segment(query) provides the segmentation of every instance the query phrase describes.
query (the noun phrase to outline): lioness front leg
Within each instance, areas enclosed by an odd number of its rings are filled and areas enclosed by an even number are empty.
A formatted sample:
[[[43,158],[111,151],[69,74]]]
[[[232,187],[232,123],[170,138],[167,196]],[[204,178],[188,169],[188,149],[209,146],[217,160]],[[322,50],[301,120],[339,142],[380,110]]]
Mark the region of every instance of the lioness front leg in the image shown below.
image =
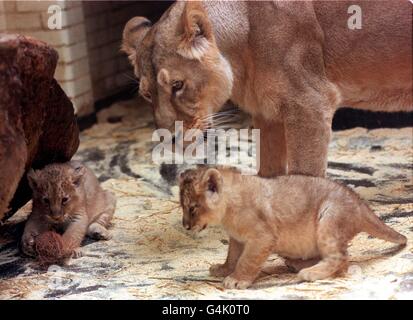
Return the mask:
[[[309,108],[305,108],[298,105],[290,105],[285,120],[288,161],[288,174],[298,174],[324,177],[326,172],[327,166],[328,146],[330,141],[331,131],[331,124],[333,111],[328,108],[324,112],[321,110],[314,111]]]
[[[227,258],[224,264],[215,264],[210,267],[210,275],[217,277],[225,277],[233,272],[240,257],[242,253],[244,246],[243,244],[235,240],[234,238],[230,237],[228,251]]]
[[[284,175],[287,173],[287,156],[284,126],[282,122],[269,122],[260,117],[253,117],[253,124],[255,129],[260,129],[260,152],[259,175],[265,177]]]
[[[234,289],[244,289],[249,287],[257,277],[264,263],[265,263],[272,251],[272,242],[260,239],[260,243],[253,241],[247,242],[241,255],[236,266],[235,271],[225,278],[223,283],[225,288]]]

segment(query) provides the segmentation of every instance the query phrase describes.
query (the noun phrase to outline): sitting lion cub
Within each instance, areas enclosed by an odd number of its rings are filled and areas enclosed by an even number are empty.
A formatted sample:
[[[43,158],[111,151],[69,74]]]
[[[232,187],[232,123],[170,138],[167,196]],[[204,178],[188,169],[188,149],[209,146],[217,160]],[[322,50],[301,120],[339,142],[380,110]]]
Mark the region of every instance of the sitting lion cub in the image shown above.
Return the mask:
[[[71,244],[74,248],[78,248],[86,235],[99,239],[110,239],[111,235],[107,229],[114,214],[116,203],[115,197],[111,192],[103,190],[93,172],[79,162],[72,161],[61,164],[51,164],[40,170],[30,170],[28,174],[28,180],[33,192],[33,203],[32,212],[26,224],[21,244],[23,252],[28,255],[35,255],[34,249],[35,237],[46,231],[53,230],[61,233],[65,244]],[[77,249],[72,253],[76,256],[81,253]]]
[[[223,285],[227,288],[247,288],[253,283],[270,254],[276,253],[286,259],[286,264],[297,271],[301,269],[298,274],[301,279],[311,281],[327,278],[347,269],[347,244],[357,234],[364,231],[376,237],[392,242],[404,245],[408,239],[383,223],[361,199],[351,189],[324,178],[304,176],[282,176],[272,179],[242,175],[233,169],[218,169],[201,167],[184,172],[180,177],[180,200],[183,211],[183,225],[187,230],[201,231],[209,224],[221,223],[230,236],[228,255],[225,264],[214,265],[209,269],[212,276],[225,277]]]

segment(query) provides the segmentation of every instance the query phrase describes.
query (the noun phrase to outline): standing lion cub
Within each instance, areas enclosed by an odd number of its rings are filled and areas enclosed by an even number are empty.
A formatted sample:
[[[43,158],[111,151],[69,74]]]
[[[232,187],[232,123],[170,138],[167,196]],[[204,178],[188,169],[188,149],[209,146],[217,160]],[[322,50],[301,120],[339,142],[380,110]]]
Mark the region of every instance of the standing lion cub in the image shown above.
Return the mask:
[[[358,232],[366,232],[376,237],[402,245],[406,244],[407,238],[384,224],[360,198],[351,189],[324,178],[304,176],[282,176],[272,179],[267,179],[255,176],[244,176],[232,169],[218,169],[202,167],[183,173],[180,178],[180,200],[183,211],[183,225],[187,230],[201,231],[209,224],[222,224],[230,237],[228,254],[226,263],[212,266],[210,272],[212,276],[225,277],[223,285],[227,288],[247,288],[253,283],[270,254],[275,253],[286,259],[286,264],[298,271],[298,275],[302,280],[311,281],[327,278],[347,269],[347,244]]]

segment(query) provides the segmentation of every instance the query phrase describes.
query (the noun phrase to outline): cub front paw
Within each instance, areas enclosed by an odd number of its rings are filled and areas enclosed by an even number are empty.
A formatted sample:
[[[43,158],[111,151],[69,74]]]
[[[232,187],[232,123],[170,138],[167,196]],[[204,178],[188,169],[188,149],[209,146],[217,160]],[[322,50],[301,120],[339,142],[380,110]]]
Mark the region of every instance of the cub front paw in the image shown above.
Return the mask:
[[[82,257],[83,255],[83,254],[80,248],[76,248],[78,249],[74,249],[72,252],[71,257],[72,259],[76,259]]]
[[[25,255],[33,257],[36,255],[35,252],[35,240],[33,236],[22,237],[21,248],[22,251]]]
[[[227,276],[224,280],[223,283],[224,287],[228,289],[245,289],[249,287],[252,283],[252,281],[248,280],[243,280],[237,279],[231,276]]]
[[[215,264],[211,266],[209,270],[210,275],[216,277],[225,277],[229,275],[232,271],[233,270],[229,270],[229,268],[224,264]]]
[[[311,270],[311,268],[306,268],[308,269],[302,269],[302,270],[298,272],[298,278],[304,281],[307,281],[312,282],[317,280],[321,280],[327,278],[322,273],[315,271]]]

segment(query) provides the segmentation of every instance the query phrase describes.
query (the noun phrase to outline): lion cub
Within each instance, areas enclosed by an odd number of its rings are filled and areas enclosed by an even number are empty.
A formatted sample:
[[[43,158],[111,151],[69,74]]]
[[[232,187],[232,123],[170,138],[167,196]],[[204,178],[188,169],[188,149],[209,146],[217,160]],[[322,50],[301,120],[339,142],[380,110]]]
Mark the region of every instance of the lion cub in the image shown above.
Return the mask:
[[[30,170],[27,176],[30,185],[33,191],[33,204],[32,212],[26,224],[21,243],[23,252],[28,255],[35,255],[34,249],[35,237],[46,231],[53,230],[61,233],[65,244],[70,244],[77,249],[86,235],[98,239],[110,239],[111,235],[107,229],[114,214],[116,203],[115,197],[111,192],[103,190],[93,172],[79,162],[72,161],[61,164],[51,164],[40,170]],[[73,253],[75,257],[79,255],[80,251],[76,249]]]
[[[214,265],[209,269],[212,276],[226,277],[223,284],[227,288],[247,288],[253,283],[270,254],[275,253],[286,259],[286,264],[298,271],[298,275],[302,280],[311,281],[327,278],[347,269],[347,244],[357,234],[363,231],[382,239],[404,245],[407,241],[405,237],[384,224],[360,198],[351,189],[324,178],[304,176],[282,176],[272,179],[242,175],[233,169],[218,169],[201,167],[184,172],[180,177],[180,200],[183,211],[183,225],[188,230],[201,231],[209,224],[222,224],[230,237],[228,254],[225,264]]]

